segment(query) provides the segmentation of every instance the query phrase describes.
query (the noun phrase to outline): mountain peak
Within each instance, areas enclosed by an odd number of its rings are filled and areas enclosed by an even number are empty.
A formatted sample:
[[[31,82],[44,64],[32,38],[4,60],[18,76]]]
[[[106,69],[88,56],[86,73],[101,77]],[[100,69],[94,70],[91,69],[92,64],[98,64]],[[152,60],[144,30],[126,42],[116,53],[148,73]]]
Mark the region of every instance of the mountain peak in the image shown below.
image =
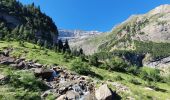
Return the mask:
[[[153,15],[155,14],[162,13],[170,13],[170,5],[168,4],[164,4],[166,5],[161,5],[152,10],[151,10],[150,14],[154,14]]]

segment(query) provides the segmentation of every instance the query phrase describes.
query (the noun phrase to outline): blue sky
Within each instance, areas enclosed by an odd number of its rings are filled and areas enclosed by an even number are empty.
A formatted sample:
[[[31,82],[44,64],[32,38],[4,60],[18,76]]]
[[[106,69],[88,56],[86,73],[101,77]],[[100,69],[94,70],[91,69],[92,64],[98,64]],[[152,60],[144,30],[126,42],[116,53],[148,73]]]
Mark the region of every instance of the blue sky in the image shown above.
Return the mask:
[[[90,30],[107,31],[111,30],[113,26],[118,24],[125,20],[130,16],[134,14],[141,14],[145,13],[158,6],[162,4],[170,4],[170,0],[18,0],[20,1],[24,4],[28,4],[34,2],[36,6],[37,5],[40,5],[42,11],[48,15],[53,19],[59,29],[73,29]]]

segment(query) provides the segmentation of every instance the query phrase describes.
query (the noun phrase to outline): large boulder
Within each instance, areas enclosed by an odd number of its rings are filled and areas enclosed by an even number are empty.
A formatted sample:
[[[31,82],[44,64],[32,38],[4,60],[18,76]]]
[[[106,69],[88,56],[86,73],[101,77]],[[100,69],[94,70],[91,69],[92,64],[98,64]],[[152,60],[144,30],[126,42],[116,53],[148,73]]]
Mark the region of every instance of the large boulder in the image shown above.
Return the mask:
[[[50,79],[51,75],[52,76],[53,71],[49,69],[45,69],[37,68],[35,72],[34,71],[34,75],[37,77],[41,77],[44,81],[44,79],[48,79],[46,80]]]
[[[15,60],[14,58],[6,57],[0,57],[0,64],[8,65],[13,64],[14,64]]]
[[[112,95],[112,91],[108,88],[107,84],[105,84],[101,86],[95,91],[95,95],[97,99],[98,100],[112,100],[113,96]]]

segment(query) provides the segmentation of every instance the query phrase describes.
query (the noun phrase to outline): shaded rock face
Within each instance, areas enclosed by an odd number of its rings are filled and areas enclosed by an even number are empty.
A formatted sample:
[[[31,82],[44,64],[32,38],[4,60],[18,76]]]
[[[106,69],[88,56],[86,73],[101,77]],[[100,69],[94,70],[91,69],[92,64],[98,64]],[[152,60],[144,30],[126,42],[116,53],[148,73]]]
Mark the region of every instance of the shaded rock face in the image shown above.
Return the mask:
[[[6,19],[4,20],[7,21],[8,26],[11,28],[15,28],[16,26],[21,24],[21,22],[14,16],[12,16],[2,12],[0,12],[0,18]]]
[[[124,55],[124,59],[131,63],[131,64],[141,67],[143,66],[143,62],[142,62],[145,56],[144,54],[138,54],[128,53]]]

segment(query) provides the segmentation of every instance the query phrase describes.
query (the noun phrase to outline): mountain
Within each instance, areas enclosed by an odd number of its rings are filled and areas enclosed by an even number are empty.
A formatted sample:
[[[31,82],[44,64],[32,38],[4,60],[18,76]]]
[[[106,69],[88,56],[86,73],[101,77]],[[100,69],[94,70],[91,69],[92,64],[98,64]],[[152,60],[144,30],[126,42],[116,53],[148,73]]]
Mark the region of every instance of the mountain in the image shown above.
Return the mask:
[[[89,31],[75,30],[68,30],[60,29],[58,30],[59,34],[59,38],[64,39],[68,39],[68,40],[72,39],[70,40],[75,39],[73,40],[78,39],[82,39],[94,36],[101,34],[103,32],[95,31]]]
[[[119,51],[124,52],[132,52],[132,54],[146,56],[139,60],[143,65],[155,67],[161,67],[165,66],[165,67],[170,65],[169,60],[170,62],[170,59],[166,59],[166,61],[165,62],[161,61],[170,55],[170,5],[162,5],[154,9],[145,14],[138,15],[134,15],[129,18],[125,21],[119,25],[114,27],[111,31],[86,40],[77,46],[79,46],[84,45],[81,47],[86,47],[90,45],[89,49],[85,49],[87,54],[90,54],[94,52],[90,52],[91,48],[95,52],[115,52]]]
[[[40,7],[36,7],[33,3],[29,5],[24,5],[19,2],[20,1],[12,0],[1,0],[0,3],[0,39],[5,38],[9,40],[26,40],[34,42],[38,41],[36,40],[46,41],[50,43],[51,43],[57,40],[58,32],[57,28],[52,19],[48,16],[42,12],[41,13]]]
[[[170,14],[169,9],[170,9],[170,5],[162,5],[150,11],[149,13],[141,15],[135,15],[131,17],[127,20],[113,29],[112,32],[107,35],[112,37],[107,41],[103,45],[107,44],[106,45],[104,48],[108,50],[108,51],[112,51],[119,48],[128,50],[132,49],[131,50],[135,49],[134,41],[148,42],[161,43],[169,43],[170,41],[170,28],[169,30],[170,24],[169,18]],[[102,49],[103,46],[101,46]]]

